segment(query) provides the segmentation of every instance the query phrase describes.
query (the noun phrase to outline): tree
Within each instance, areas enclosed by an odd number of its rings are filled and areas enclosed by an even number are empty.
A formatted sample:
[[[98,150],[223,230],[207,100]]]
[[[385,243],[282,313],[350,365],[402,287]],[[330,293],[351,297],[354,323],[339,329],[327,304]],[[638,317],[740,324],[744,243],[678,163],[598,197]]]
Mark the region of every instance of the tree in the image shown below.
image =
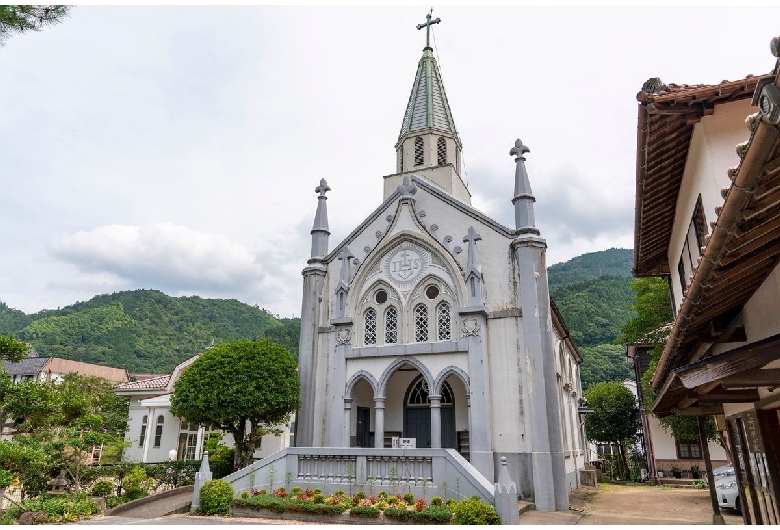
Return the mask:
[[[114,384],[100,378],[69,373],[60,380],[44,383],[32,380],[13,385],[7,388],[0,404],[7,414],[14,422],[17,433],[11,442],[15,447],[6,448],[6,455],[16,455],[45,454],[49,456],[46,463],[50,469],[65,469],[73,481],[76,492],[80,489],[81,473],[94,447],[101,447],[104,455],[119,455],[123,446],[128,414],[128,399],[114,394]],[[9,467],[25,470],[26,466],[23,462],[10,462]]]
[[[640,428],[640,420],[635,398],[631,391],[619,382],[602,382],[592,386],[585,394],[588,404],[595,412],[586,416],[585,427],[587,438],[592,441],[617,444],[624,474],[624,478],[628,479],[628,468],[625,456],[625,447],[635,440]]]
[[[0,335],[0,360],[5,360],[13,362],[17,362],[23,359],[27,354],[30,347],[25,343],[16,339],[13,337]]]
[[[12,33],[23,33],[29,31],[39,31],[45,27],[59,23],[69,14],[70,6],[23,5],[0,5],[0,46],[3,46]]]
[[[256,341],[240,340],[223,343],[205,352],[182,373],[175,385],[171,403],[171,412],[186,422],[217,426],[233,435],[235,444],[234,471],[251,464],[252,454],[265,433],[279,431],[277,426],[289,422],[290,414],[298,408],[300,387],[295,362],[285,348],[266,339]]]

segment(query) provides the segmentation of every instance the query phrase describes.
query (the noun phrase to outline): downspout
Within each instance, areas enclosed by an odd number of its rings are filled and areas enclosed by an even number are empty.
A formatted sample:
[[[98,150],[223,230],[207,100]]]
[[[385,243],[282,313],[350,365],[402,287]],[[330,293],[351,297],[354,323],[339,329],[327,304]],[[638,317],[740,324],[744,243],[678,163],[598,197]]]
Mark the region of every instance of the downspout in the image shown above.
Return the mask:
[[[777,127],[766,122],[759,112],[757,126],[746,146],[737,146],[738,154],[744,153],[744,157],[738,167],[731,186],[703,254],[700,258],[689,287],[684,294],[684,298],[668,340],[651,383],[652,389],[657,390],[666,377],[670,367],[671,357],[682,341],[688,322],[692,317],[706,287],[722,257],[727,244],[734,235],[743,209],[755,190],[761,177],[761,169],[778,139],[779,133]],[[778,85],[780,78],[776,73],[774,84]]]

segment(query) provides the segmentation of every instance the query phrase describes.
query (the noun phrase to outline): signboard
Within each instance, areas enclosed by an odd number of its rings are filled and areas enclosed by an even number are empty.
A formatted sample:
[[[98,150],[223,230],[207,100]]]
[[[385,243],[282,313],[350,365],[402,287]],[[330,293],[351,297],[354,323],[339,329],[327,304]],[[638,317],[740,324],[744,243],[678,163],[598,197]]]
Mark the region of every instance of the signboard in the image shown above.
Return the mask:
[[[416,447],[416,438],[399,438],[399,448],[402,449],[415,449]]]

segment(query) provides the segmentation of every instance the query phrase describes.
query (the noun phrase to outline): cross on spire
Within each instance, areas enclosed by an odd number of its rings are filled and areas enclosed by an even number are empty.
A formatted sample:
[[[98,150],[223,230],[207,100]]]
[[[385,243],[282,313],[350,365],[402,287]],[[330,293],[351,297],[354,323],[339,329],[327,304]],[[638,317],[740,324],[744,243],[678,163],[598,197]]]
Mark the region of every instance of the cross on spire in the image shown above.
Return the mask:
[[[430,11],[426,16],[427,22],[419,24],[415,27],[419,30],[426,27],[426,45],[425,49],[431,49],[430,44],[430,30],[432,25],[440,23],[442,19],[438,18],[432,20],[433,7]]]
[[[325,193],[326,195],[326,192],[331,190],[331,189],[328,185],[325,179],[324,178],[320,180],[320,185],[315,189],[315,193],[319,193],[319,198],[326,198]]]

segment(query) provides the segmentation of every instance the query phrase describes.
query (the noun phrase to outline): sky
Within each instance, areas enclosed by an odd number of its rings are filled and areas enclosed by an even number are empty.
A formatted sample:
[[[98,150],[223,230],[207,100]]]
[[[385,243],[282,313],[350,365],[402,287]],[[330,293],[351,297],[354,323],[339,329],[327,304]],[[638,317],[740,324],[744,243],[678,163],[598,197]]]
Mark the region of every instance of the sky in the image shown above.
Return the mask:
[[[425,20],[428,6],[385,7],[151,6],[77,6],[63,23],[36,33],[12,36],[0,51],[0,301],[28,313],[70,305],[102,293],[141,288],[162,290],[166,294],[238,299],[284,317],[298,316],[318,183],[324,177],[332,189],[328,196],[331,250],[382,201],[383,176],[395,172],[395,144],[426,35],[414,27]],[[475,208],[513,228],[514,162],[508,151],[518,137],[531,148],[526,164],[536,200],[536,222],[548,244],[548,264],[561,262],[587,252],[633,246],[637,95],[646,79],[659,76],[665,83],[710,84],[768,73],[774,65],[768,42],[779,32],[780,6],[760,7],[476,7],[434,6],[433,16],[443,20],[433,30],[435,51],[464,152],[465,176]]]

